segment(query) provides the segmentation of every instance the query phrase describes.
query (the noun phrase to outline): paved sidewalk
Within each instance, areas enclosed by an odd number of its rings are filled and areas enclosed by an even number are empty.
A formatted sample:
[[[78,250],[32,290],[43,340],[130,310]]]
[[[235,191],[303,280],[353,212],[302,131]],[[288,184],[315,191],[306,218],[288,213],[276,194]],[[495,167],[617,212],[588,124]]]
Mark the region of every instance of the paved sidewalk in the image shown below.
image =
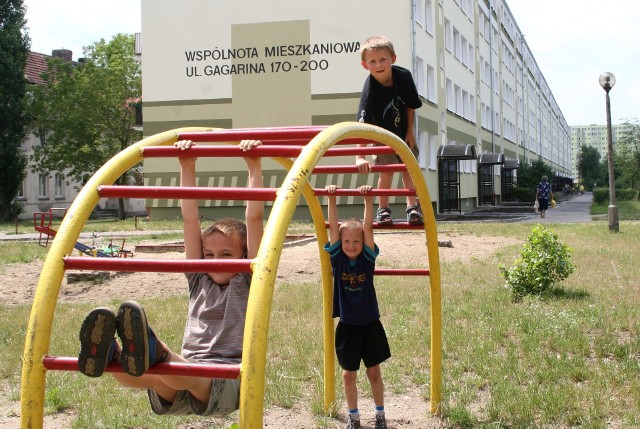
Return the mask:
[[[592,192],[586,192],[581,196],[576,196],[557,205],[556,208],[551,208],[547,211],[544,219],[538,214],[532,213],[520,222],[543,223],[583,223],[592,221],[592,217],[589,212],[592,201]]]

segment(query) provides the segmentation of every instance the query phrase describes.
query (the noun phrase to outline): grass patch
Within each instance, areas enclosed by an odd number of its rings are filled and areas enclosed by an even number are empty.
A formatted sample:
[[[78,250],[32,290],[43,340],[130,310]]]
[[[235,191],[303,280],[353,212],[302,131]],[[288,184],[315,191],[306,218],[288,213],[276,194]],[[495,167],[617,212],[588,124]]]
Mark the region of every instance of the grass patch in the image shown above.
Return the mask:
[[[636,200],[626,200],[624,201],[617,201],[616,205],[618,208],[618,214],[619,220],[640,220],[640,201]],[[591,215],[608,215],[608,200],[606,204],[600,205],[596,204],[592,204],[590,211]]]
[[[614,423],[618,427],[639,427],[640,380],[640,272],[636,266],[640,257],[640,222],[622,222],[619,235],[590,224],[549,225],[574,252],[571,257],[578,269],[545,297],[528,297],[514,304],[497,264],[510,265],[520,252],[520,245],[509,246],[485,259],[442,263],[443,352],[442,419],[447,428],[490,427],[569,427],[602,428]],[[298,402],[318,413],[318,427],[326,427],[327,421],[322,415],[322,347],[321,292],[318,284],[283,284],[275,291],[270,325],[265,406],[291,407]],[[429,400],[429,288],[425,279],[378,277],[377,288],[383,321],[389,337],[393,358],[382,366],[387,394],[398,394],[417,389]],[[47,377],[47,411],[72,408],[77,415],[73,428],[136,427],[173,428],[191,421],[202,421],[195,417],[159,417],[150,412],[145,394],[121,389],[107,376],[95,380],[75,373],[51,371]],[[29,308],[0,306],[0,381],[19,386],[20,366]],[[153,328],[173,348],[178,349],[182,338],[187,297],[141,299]],[[74,356],[78,351],[77,330],[90,305],[62,304],[57,307],[50,350],[52,354]],[[508,223],[440,224],[439,232],[514,237],[524,241],[531,230],[532,224]],[[229,419],[211,421],[211,428],[228,428],[237,415]],[[358,383],[362,395],[367,396],[370,389],[363,373]],[[340,373],[336,370],[337,399],[343,404]],[[122,298],[116,297],[102,304],[115,308]]]

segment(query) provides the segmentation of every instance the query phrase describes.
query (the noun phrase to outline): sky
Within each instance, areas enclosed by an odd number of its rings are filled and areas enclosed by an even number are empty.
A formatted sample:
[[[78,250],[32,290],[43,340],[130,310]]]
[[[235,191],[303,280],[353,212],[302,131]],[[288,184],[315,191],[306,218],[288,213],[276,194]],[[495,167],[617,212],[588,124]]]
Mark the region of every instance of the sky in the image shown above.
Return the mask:
[[[610,92],[612,124],[619,124],[629,119],[640,118],[640,0],[507,0],[508,5],[556,101],[569,125],[606,124],[605,93],[597,81],[602,72],[612,72],[617,82]],[[117,33],[133,33],[141,31],[140,0],[83,1],[79,0],[23,0],[27,9],[26,18],[33,51],[48,54],[53,50],[63,48],[72,50],[74,60],[83,56],[82,49],[103,38],[108,41]]]

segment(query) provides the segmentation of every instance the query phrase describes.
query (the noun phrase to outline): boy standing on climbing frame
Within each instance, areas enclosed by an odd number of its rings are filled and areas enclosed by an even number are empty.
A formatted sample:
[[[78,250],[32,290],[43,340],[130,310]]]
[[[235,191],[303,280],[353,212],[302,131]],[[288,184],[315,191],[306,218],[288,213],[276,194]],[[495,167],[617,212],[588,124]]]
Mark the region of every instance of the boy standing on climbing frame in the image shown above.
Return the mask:
[[[201,377],[145,374],[148,368],[158,362],[196,362],[226,364],[241,363],[244,326],[249,292],[250,273],[186,273],[189,286],[189,308],[181,355],[171,351],[155,334],[149,325],[143,307],[132,300],[122,303],[117,315],[109,308],[96,308],[85,318],[80,331],[81,348],[78,361],[80,372],[92,377],[99,377],[113,359],[119,360],[125,373],[113,373],[113,377],[125,387],[147,389],[152,409],[156,414],[175,414],[222,415],[238,410],[240,380],[216,379]],[[187,259],[238,259],[255,257],[262,237],[264,202],[247,200],[246,223],[233,219],[220,219],[201,233],[197,199],[184,199],[181,208],[184,225],[185,254]],[[180,156],[181,186],[196,187],[195,165],[196,158]],[[244,157],[248,167],[249,187],[262,187],[261,157]],[[240,150],[246,152],[259,145],[261,141],[245,140],[240,143]],[[178,141],[175,146],[186,151],[194,144],[190,141]],[[123,346],[115,339],[116,330]]]
[[[362,66],[370,72],[363,87],[358,110],[358,121],[379,126],[395,134],[407,144],[417,159],[419,153],[413,129],[415,112],[422,104],[410,71],[395,65],[396,55],[392,42],[384,36],[372,36],[363,43],[360,50]],[[416,196],[407,196],[407,223],[414,225],[423,224],[423,217],[419,210]],[[389,224],[393,222],[388,196],[380,196],[376,219],[379,224]],[[374,164],[378,165],[399,164],[403,161],[395,154],[373,155]],[[378,181],[378,189],[390,189],[394,172],[381,172]],[[364,155],[357,155],[356,164],[360,173],[370,173],[371,167]],[[409,172],[402,172],[403,184],[406,189],[415,189]]]
[[[333,274],[334,287],[333,302],[333,317],[339,317],[335,335],[336,354],[340,365],[343,369],[344,390],[348,408],[348,423],[345,429],[357,429],[361,427],[358,405],[357,374],[362,360],[370,383],[375,406],[375,429],[386,429],[384,406],[384,387],[379,364],[391,357],[388,341],[380,317],[373,279],[376,259],[380,251],[374,241],[373,226],[373,207],[372,196],[367,195],[371,190],[371,186],[362,186],[357,189],[364,195],[364,222],[356,218],[350,218],[339,224],[335,192],[337,188],[334,184],[326,187],[328,199],[329,242],[323,247],[330,255]]]

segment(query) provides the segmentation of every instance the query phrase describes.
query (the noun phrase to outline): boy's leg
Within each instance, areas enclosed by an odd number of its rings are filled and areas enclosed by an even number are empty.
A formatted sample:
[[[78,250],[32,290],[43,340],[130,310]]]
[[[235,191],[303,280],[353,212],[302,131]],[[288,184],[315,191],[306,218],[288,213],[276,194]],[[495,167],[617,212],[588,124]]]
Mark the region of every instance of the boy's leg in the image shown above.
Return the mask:
[[[376,406],[384,406],[384,387],[382,378],[381,373],[380,365],[376,365],[366,369],[366,373],[371,386],[372,395]]]
[[[109,362],[118,358],[120,351],[120,347],[115,339],[116,325],[116,317],[113,311],[107,308],[100,307],[93,310],[88,314],[82,324],[79,335],[80,345],[80,350],[78,358],[78,368],[81,373],[91,377],[98,377],[102,375]]]
[[[141,305],[133,301],[128,301],[120,305],[116,321],[117,331],[122,343],[122,352],[120,358],[120,362],[125,372],[134,376],[140,376],[145,373],[148,368],[155,363],[165,361],[169,358],[171,354],[168,348],[158,339],[153,331],[148,325],[146,315]]]
[[[392,181],[393,176],[393,172],[381,172],[379,176],[378,183],[378,189],[390,189]],[[389,208],[389,196],[379,196],[379,208]]]

